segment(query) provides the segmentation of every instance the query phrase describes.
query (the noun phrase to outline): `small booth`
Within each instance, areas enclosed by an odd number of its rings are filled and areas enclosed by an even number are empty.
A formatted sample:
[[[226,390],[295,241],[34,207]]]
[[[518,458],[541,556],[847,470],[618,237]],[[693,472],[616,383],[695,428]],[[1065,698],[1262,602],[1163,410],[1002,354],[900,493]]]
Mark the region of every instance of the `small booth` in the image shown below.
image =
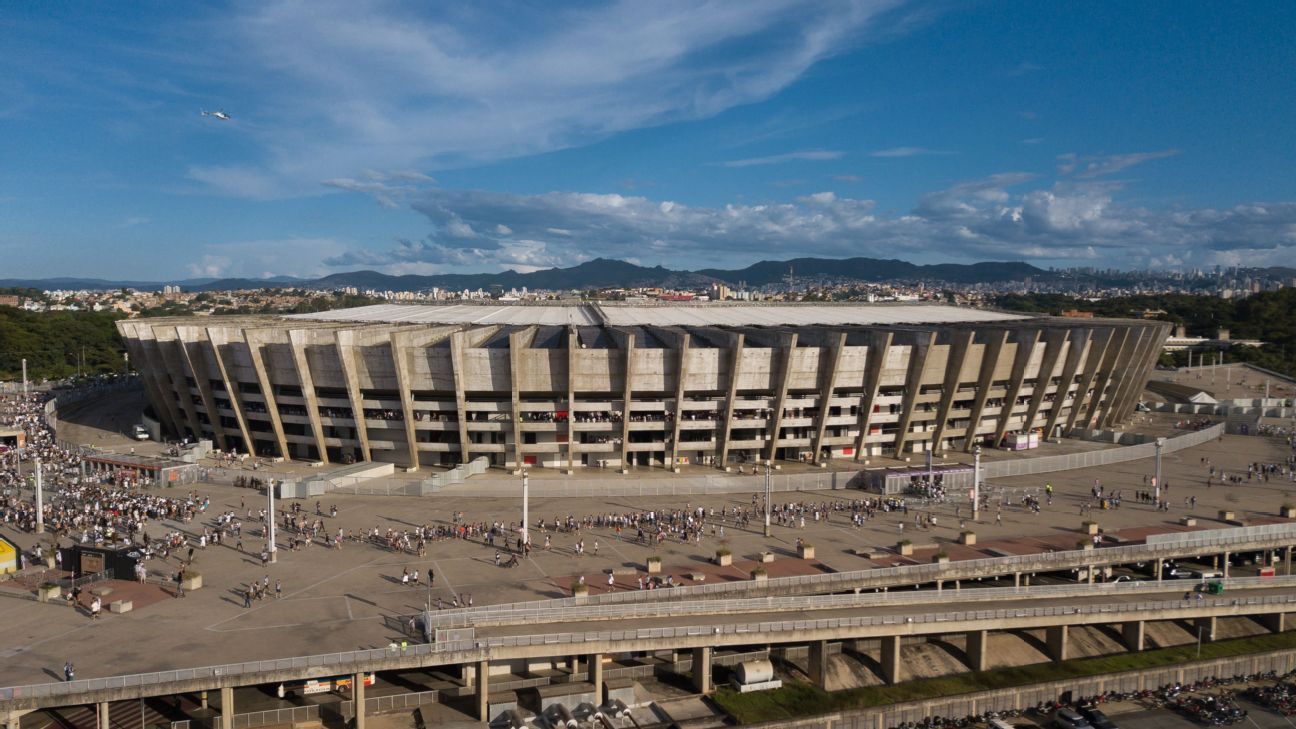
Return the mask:
[[[0,453],[26,448],[26,436],[25,432],[19,429],[0,429]]]
[[[952,493],[954,489],[970,489],[973,484],[973,466],[964,464],[943,464],[928,466],[905,466],[871,469],[866,471],[865,485],[869,490],[886,495],[901,495],[912,492],[923,484],[930,484],[942,489],[947,493]]]
[[[136,566],[143,555],[137,546],[129,544],[96,546],[90,545],[76,545],[61,549],[64,568],[72,571],[76,577],[83,577],[107,571],[111,579],[131,580],[135,578]]]
[[[18,558],[18,550],[16,546],[3,537],[0,537],[0,574],[4,574],[16,571],[18,568],[17,556]]]
[[[95,453],[82,458],[83,475],[111,473],[117,482],[128,480],[141,485],[174,486],[191,484],[199,480],[200,469],[198,465],[182,461],[131,454]]]

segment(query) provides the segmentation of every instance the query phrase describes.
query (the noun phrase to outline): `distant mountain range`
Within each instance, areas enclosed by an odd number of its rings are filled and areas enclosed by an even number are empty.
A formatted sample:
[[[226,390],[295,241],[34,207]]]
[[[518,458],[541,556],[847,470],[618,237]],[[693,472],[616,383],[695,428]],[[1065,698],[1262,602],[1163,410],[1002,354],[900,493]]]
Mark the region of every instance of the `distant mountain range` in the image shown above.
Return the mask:
[[[758,287],[786,280],[790,270],[797,279],[873,282],[930,280],[960,283],[985,283],[1052,278],[1052,273],[1023,262],[918,265],[903,261],[866,258],[835,259],[801,258],[785,261],[762,261],[742,269],[671,270],[661,266],[645,267],[622,261],[599,258],[570,267],[520,273],[512,270],[498,273],[393,276],[374,271],[358,271],[334,274],[318,279],[303,279],[284,276],[262,279],[228,278],[198,278],[156,282],[69,278],[31,279],[0,279],[0,287],[76,290],[106,290],[126,287],[141,290],[159,290],[165,285],[178,285],[187,291],[205,291],[273,288],[312,288],[331,289],[345,287],[393,291],[487,289],[493,286],[534,290],[564,290],[615,287],[657,286],[679,288],[690,288],[721,282],[734,286],[744,282],[747,286]]]

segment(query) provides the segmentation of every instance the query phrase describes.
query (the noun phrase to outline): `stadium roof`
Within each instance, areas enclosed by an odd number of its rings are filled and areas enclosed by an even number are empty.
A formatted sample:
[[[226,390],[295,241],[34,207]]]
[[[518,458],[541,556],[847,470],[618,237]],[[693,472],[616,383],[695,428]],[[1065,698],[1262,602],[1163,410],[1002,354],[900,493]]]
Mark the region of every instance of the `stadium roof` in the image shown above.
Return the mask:
[[[936,304],[670,304],[660,305],[599,303],[554,305],[538,304],[378,305],[286,316],[287,319],[338,322],[501,325],[652,326],[774,326],[853,325],[876,326],[994,322],[1022,320],[1030,316]]]

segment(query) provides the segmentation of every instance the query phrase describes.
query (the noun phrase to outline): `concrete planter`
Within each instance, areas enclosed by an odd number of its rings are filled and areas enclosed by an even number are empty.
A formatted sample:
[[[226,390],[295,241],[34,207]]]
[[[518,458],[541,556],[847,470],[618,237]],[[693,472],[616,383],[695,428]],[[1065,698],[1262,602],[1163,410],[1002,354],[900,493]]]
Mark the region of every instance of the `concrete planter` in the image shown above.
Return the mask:
[[[574,598],[584,598],[589,596],[589,587],[586,585],[576,585],[572,590]]]
[[[1280,516],[1283,518],[1296,518],[1296,506],[1292,505],[1283,505],[1280,509]]]
[[[758,569],[752,571],[751,579],[756,582],[763,582],[768,580],[768,574],[766,571]]]
[[[201,574],[195,573],[185,573],[180,584],[182,589],[186,591],[191,591],[203,588],[203,579]]]
[[[42,585],[38,587],[37,594],[39,602],[52,602],[61,599],[61,588],[57,585]]]
[[[771,563],[775,561],[775,553],[767,551],[760,553],[760,563]]]
[[[814,545],[808,544],[803,544],[798,547],[798,554],[801,559],[810,560],[815,558],[815,549]]]
[[[977,536],[975,532],[965,531],[960,534],[959,543],[965,545],[975,545],[977,542]]]
[[[1085,533],[1091,536],[1099,534],[1099,523],[1091,521],[1087,521],[1082,524],[1082,528]]]
[[[716,564],[723,567],[726,566],[731,566],[733,558],[732,553],[725,551],[717,551],[715,555],[715,560]]]
[[[43,560],[44,562],[44,566],[48,569],[52,569],[56,568],[57,564],[56,558],[53,554],[49,554],[44,556]]]
[[[1076,544],[1076,548],[1080,550],[1087,551],[1091,551],[1095,548],[1092,542],[1088,540],[1082,540]]]
[[[1230,510],[1220,510],[1218,513],[1218,518],[1223,521],[1231,521],[1235,519],[1235,515],[1234,511]]]
[[[950,560],[948,555],[944,554],[937,554],[932,557],[932,563],[939,564],[948,564]]]
[[[648,574],[659,574],[662,569],[661,559],[654,557],[648,559],[646,562],[646,570]]]
[[[912,556],[914,549],[912,543],[906,542],[901,542],[896,545],[896,552],[902,556]]]
[[[1193,517],[1182,517],[1179,521],[1182,526],[1193,527],[1197,526],[1197,519]]]

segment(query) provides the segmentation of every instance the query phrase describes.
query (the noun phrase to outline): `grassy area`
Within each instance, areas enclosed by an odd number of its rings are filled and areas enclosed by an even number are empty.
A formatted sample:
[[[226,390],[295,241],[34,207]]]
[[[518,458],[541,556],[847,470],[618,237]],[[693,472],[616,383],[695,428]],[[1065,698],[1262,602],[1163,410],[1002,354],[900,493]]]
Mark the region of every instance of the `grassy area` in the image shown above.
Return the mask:
[[[781,689],[743,694],[722,687],[715,695],[716,702],[743,724],[749,724],[830,713],[1053,681],[1069,678],[1124,672],[1248,654],[1296,648],[1296,631],[1274,635],[1269,634],[1203,644],[1198,659],[1196,644],[1131,653],[960,674],[938,678],[914,680],[892,685],[865,687],[834,692],[827,692],[811,684],[799,682],[789,683]]]

